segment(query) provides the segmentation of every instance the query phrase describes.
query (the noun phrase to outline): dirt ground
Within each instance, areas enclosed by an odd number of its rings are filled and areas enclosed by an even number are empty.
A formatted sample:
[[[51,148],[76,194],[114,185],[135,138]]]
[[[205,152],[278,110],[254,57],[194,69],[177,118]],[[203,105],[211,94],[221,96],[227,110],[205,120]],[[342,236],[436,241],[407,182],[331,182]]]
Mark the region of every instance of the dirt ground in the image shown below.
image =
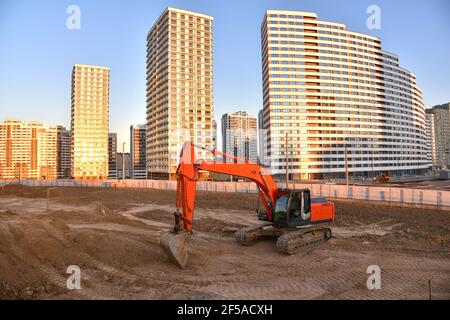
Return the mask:
[[[266,240],[250,247],[243,247],[235,242],[231,228],[258,224],[254,211],[256,204],[256,195],[199,192],[188,266],[184,271],[171,264],[159,246],[159,234],[172,228],[175,194],[171,191],[126,189],[60,188],[50,191],[51,199],[47,210],[46,188],[30,188],[19,186],[6,186],[0,197],[0,299],[300,299],[429,299],[430,291],[433,299],[450,299],[450,212],[432,209],[406,208],[370,203],[357,203],[336,201],[336,219],[331,240],[318,246],[313,250],[290,256],[277,252],[274,241]],[[68,290],[66,284],[68,276],[67,267],[71,265],[78,265],[81,271],[81,290]],[[368,278],[367,267],[377,264],[381,270],[381,290],[368,290],[366,284]]]

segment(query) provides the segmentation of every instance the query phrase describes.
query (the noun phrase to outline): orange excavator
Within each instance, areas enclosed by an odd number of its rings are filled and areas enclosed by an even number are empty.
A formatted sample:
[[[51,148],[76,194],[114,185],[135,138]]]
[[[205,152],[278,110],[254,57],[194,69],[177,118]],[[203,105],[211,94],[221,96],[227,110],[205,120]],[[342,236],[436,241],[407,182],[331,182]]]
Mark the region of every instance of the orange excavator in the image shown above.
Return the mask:
[[[188,243],[192,229],[195,207],[196,187],[201,171],[213,172],[231,175],[248,179],[256,183],[259,197],[263,205],[263,209],[257,209],[257,218],[267,223],[238,230],[235,234],[236,240],[243,245],[248,246],[256,243],[258,239],[265,237],[277,237],[276,246],[281,252],[292,254],[301,249],[331,238],[331,228],[316,225],[334,221],[334,204],[324,198],[312,198],[308,189],[279,189],[271,176],[258,164],[252,163],[213,149],[209,151],[214,155],[220,155],[224,158],[230,158],[231,162],[219,162],[200,160],[195,159],[195,148],[207,149],[189,142],[185,142],[180,154],[180,160],[177,170],[177,189],[175,219],[175,226],[171,231],[163,234],[160,239],[160,244],[171,260],[181,268],[185,268],[188,258]]]

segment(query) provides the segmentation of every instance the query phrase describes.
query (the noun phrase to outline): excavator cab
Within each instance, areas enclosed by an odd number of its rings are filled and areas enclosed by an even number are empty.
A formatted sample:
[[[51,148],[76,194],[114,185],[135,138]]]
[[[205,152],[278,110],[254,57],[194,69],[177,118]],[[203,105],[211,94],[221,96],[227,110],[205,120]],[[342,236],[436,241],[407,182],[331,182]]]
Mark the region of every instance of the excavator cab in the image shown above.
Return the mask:
[[[301,189],[299,190],[280,190],[280,195],[276,201],[273,216],[273,224],[278,227],[290,227],[292,228],[303,225],[310,224],[311,206],[311,200],[310,191],[306,189]]]

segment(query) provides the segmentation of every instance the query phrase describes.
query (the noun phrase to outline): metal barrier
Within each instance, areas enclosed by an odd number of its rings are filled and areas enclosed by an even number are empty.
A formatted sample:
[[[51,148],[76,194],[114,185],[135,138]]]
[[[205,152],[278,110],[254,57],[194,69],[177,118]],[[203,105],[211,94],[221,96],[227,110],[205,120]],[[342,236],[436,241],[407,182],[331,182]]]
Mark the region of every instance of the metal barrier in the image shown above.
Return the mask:
[[[353,186],[326,184],[303,184],[291,183],[288,187],[298,189],[309,188],[313,197],[320,196],[341,199],[392,202],[411,204],[427,205],[450,206],[450,191],[439,190],[435,189],[422,189],[391,187],[367,186]],[[0,187],[9,184],[19,184],[32,187],[100,187],[109,188],[113,187],[122,188],[143,188],[167,190],[176,190],[176,181],[156,180],[125,180],[124,182],[115,180],[102,180],[94,181],[82,180],[62,179],[60,180],[0,180]],[[252,182],[223,182],[199,181],[197,189],[201,191],[220,192],[257,193],[256,185]],[[280,183],[280,187],[285,187],[285,183]]]

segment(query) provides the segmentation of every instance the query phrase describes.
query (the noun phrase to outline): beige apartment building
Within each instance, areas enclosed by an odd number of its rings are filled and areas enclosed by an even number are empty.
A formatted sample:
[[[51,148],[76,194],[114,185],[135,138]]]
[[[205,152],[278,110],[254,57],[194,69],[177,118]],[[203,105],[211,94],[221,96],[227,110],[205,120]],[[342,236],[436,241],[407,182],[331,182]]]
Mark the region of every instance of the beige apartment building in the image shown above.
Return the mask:
[[[57,178],[57,126],[50,126],[34,121],[29,122],[13,119],[5,119],[0,125],[0,179],[53,179]]]
[[[429,157],[431,156],[432,169],[437,170],[446,170],[450,169],[450,103],[445,103],[447,104],[438,105],[426,110],[427,120],[427,142]]]
[[[290,177],[294,179],[312,179],[345,178],[347,162],[350,177],[372,177],[385,172],[391,175],[418,174],[427,169],[427,152],[425,134],[425,109],[421,91],[417,84],[415,75],[399,65],[399,57],[382,49],[381,40],[377,37],[348,30],[344,24],[319,20],[315,13],[295,11],[267,10],[261,28],[263,80],[263,109],[261,115],[261,128],[267,134],[267,145],[263,151],[269,160],[272,174],[284,175],[286,166],[286,144]]]
[[[168,177],[169,173],[175,174],[180,151],[184,141],[189,140],[209,148],[213,147],[213,107],[212,32],[213,17],[202,14],[168,7],[162,14],[147,34],[147,136],[146,151],[147,170],[152,177]],[[207,152],[198,150],[197,156],[206,159],[211,159],[211,155]]]
[[[256,163],[258,154],[257,153],[258,144],[257,135],[257,118],[248,114],[246,111],[239,111],[237,112],[232,112],[223,114],[221,123],[222,127],[222,150],[226,153],[242,159]],[[226,160],[230,162],[230,159]]]
[[[73,68],[72,77],[71,132],[71,170],[73,179],[107,179],[108,175],[108,144],[109,122],[109,80],[110,70],[106,67],[76,64]]]

